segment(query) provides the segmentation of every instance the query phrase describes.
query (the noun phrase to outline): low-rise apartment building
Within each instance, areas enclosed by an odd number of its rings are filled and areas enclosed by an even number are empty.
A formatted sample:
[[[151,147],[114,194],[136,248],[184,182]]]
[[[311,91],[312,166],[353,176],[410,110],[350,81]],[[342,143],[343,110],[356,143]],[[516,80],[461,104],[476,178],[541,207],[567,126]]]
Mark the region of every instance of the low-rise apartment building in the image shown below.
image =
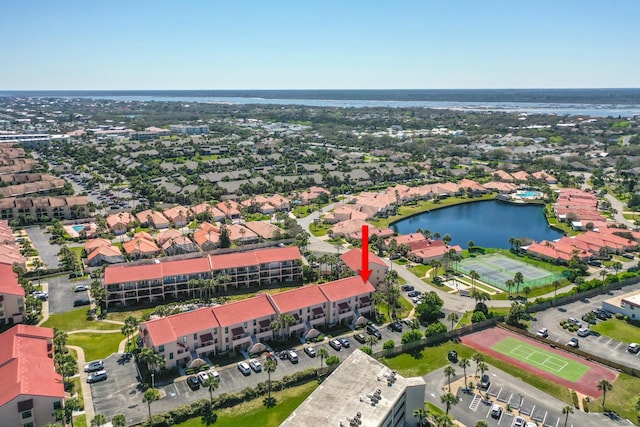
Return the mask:
[[[29,427],[41,427],[47,424],[56,422],[54,415],[55,410],[61,408],[65,394],[61,376],[55,372],[53,357],[53,329],[24,325],[17,325],[0,335],[0,378],[2,378],[2,387],[0,387],[0,423],[4,426]]]
[[[67,197],[36,197],[8,198],[0,199],[0,219],[10,220],[15,219],[25,224],[35,221],[39,221],[45,218],[52,219],[73,219],[82,218],[86,216],[88,212],[88,201],[86,196],[71,196]]]
[[[19,284],[17,274],[13,272],[13,268],[11,264],[0,264],[0,325],[8,324],[21,323],[24,318],[24,310],[25,292],[23,287]]]
[[[286,282],[297,282],[302,280],[302,257],[297,247],[263,249],[256,251],[242,252],[219,255],[209,255],[205,257],[163,262],[159,260],[146,264],[109,266],[105,269],[103,284],[107,291],[107,305],[128,305],[136,303],[194,296],[198,291],[191,282],[195,280],[215,280],[216,288],[241,287],[258,286]]]
[[[251,353],[254,346],[271,339],[293,335],[302,336],[318,326],[340,323],[353,324],[372,310],[372,296],[375,289],[369,282],[363,282],[359,275],[319,285],[310,285],[276,294],[260,294],[249,299],[211,307],[207,307],[176,315],[141,323],[139,329],[144,345],[164,357],[168,369],[178,366],[187,366],[197,358],[232,351],[245,350]],[[282,318],[286,314],[294,318],[290,325],[280,321],[279,328],[273,329],[274,321]]]

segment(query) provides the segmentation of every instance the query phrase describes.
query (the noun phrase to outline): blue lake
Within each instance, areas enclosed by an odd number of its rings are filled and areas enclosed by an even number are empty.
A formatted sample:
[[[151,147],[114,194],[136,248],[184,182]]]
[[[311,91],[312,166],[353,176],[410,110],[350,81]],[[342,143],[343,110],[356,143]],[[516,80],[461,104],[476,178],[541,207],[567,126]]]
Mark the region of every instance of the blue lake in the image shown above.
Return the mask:
[[[491,200],[457,205],[419,214],[399,221],[390,226],[401,235],[415,232],[419,227],[432,233],[440,232],[441,237],[448,233],[451,237],[451,244],[466,248],[470,239],[477,246],[493,248],[510,248],[509,238],[530,238],[537,241],[546,240],[554,240],[562,237],[562,233],[548,226],[544,213],[544,207],[539,205],[519,205]]]

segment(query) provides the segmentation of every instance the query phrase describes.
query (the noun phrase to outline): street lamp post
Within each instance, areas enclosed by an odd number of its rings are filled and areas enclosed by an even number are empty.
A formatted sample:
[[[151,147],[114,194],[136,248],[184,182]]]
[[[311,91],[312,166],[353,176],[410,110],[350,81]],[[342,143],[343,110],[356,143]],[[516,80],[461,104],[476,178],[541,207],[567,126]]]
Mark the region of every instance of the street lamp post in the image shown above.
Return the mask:
[[[524,397],[524,395],[519,393],[518,395],[520,398],[518,412],[519,410],[519,415],[521,415],[521,408]]]
[[[152,380],[152,388],[155,388],[155,383],[154,381],[155,373],[153,373],[151,374]]]

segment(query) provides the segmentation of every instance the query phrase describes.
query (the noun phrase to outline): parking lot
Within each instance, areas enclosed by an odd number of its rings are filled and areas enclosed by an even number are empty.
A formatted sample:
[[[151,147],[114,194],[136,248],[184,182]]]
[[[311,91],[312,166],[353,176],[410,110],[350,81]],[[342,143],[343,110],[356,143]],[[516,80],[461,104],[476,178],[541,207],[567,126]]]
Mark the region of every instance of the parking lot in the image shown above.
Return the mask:
[[[587,328],[587,322],[580,320],[584,314],[602,306],[602,301],[616,295],[640,289],[640,285],[635,285],[619,290],[613,291],[609,294],[601,295],[585,300],[578,301],[558,308],[553,308],[537,313],[535,319],[531,325],[531,331],[535,333],[539,329],[544,327],[548,329],[548,340],[564,344],[572,338],[577,338],[577,333],[567,331],[560,326],[560,322],[571,317],[582,321],[583,327]],[[637,368],[640,364],[640,353],[634,354],[627,351],[630,342],[622,342],[594,333],[587,336],[578,338],[581,350],[603,357],[618,363]]]
[[[49,295],[48,299],[49,303],[49,313],[62,313],[79,308],[74,306],[75,299],[89,298],[89,295],[88,291],[76,292],[73,290],[76,285],[84,285],[89,288],[91,283],[91,279],[77,280],[70,281],[67,274],[62,276],[43,279],[42,281],[48,283],[48,291]],[[83,308],[89,308],[87,305]]]
[[[128,424],[141,422],[148,417],[148,406],[142,401],[143,392],[137,379],[137,372],[133,358],[124,354],[114,354],[104,360],[104,367],[108,374],[108,379],[90,385],[92,397],[96,413],[105,414],[109,420],[116,414],[122,413],[126,416]]]
[[[553,427],[564,426],[565,417],[562,413],[562,409],[566,404],[501,371],[491,367],[489,372],[491,383],[487,391],[490,400],[485,400],[483,395],[479,394],[478,389],[466,394],[461,386],[457,391],[458,403],[450,409],[451,415],[465,425],[475,425],[478,420],[485,420],[489,426],[512,426],[515,416],[522,416],[528,421],[535,422],[538,426]],[[585,413],[576,410],[574,414],[570,414],[567,426],[579,426],[624,425],[623,421],[615,422],[600,413]],[[444,394],[446,387],[446,379],[440,369],[424,377],[428,385],[425,399],[441,406],[440,395]],[[492,404],[499,404],[503,409],[499,418],[493,418],[490,413]],[[463,378],[460,371],[453,381]],[[468,376],[469,382],[476,379]],[[511,411],[506,410],[508,404]]]

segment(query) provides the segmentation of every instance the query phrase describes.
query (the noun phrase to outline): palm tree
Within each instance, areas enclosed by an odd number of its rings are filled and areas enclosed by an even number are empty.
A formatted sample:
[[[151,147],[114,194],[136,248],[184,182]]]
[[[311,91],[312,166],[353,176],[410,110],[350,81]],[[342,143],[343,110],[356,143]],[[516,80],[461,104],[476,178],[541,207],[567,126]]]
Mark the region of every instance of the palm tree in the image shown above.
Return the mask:
[[[515,286],[515,282],[511,279],[509,279],[505,281],[505,287],[506,285],[508,292],[510,298],[511,295],[511,291],[514,286]]]
[[[479,364],[484,361],[484,356],[480,353],[477,352],[473,354],[471,358],[476,364],[475,376],[477,377],[478,376]]]
[[[164,357],[156,353],[151,349],[145,346],[140,352],[138,356],[139,361],[145,363],[149,366],[153,367],[154,371],[164,366],[166,362]]]
[[[158,389],[152,388],[148,388],[144,394],[143,398],[143,402],[147,403],[148,405],[149,418],[149,422],[151,425],[151,403],[160,399],[160,393]]]
[[[372,350],[373,352],[373,347],[377,344],[378,340],[375,336],[371,335],[369,335],[366,340],[366,342]]]
[[[475,243],[471,240],[469,241],[468,242],[468,249],[470,252],[472,248],[475,247]]]
[[[472,280],[472,289],[475,290],[475,281],[478,280],[479,280],[480,276],[475,270],[471,270],[469,274],[469,275]]]
[[[448,382],[449,394],[451,391],[451,378],[453,375],[454,377],[456,373],[454,367],[450,365],[449,365],[445,367],[444,372],[444,373],[447,378]]]
[[[520,293],[519,292],[519,287],[524,281],[524,277],[522,273],[520,272],[516,272],[513,279],[516,285],[516,294]]]
[[[598,390],[604,391],[603,392],[603,400],[602,407],[605,408],[606,398],[606,392],[612,390],[613,386],[612,385],[609,381],[605,379],[602,379],[598,382],[597,386]]]
[[[564,427],[568,426],[567,425],[568,419],[569,414],[571,414],[574,412],[572,407],[568,405],[562,408],[562,413],[565,414],[565,418]]]
[[[554,301],[557,297],[557,291],[560,286],[560,281],[556,280],[552,282],[552,284],[554,288]]]
[[[623,269],[623,266],[621,262],[617,261],[610,266],[614,269],[615,274],[617,275],[619,271]]]
[[[468,389],[467,382],[466,368],[470,366],[471,363],[469,359],[467,358],[461,358],[458,363],[459,366],[463,368],[464,378],[465,385],[465,389]]]
[[[277,369],[277,365],[275,361],[269,359],[265,361],[264,366],[264,370],[267,372],[268,376],[268,402],[271,402],[271,374]]]
[[[481,376],[483,376],[486,371],[489,370],[488,365],[484,362],[483,361],[478,363],[478,368],[480,371]]]
[[[509,237],[508,241],[510,244],[510,249],[513,250],[513,246],[515,239],[514,237]]]
[[[96,414],[92,420],[91,422],[91,426],[94,427],[100,427],[106,424],[107,423],[107,419],[105,415],[101,414]]]
[[[439,413],[441,414],[436,414],[434,417],[435,422],[437,427],[450,427],[454,424],[452,420],[448,415]]]
[[[422,427],[427,419],[429,412],[423,407],[424,408],[419,408],[415,410],[414,409],[413,416],[418,419],[418,426]]]
[[[113,427],[125,427],[126,425],[126,418],[124,414],[117,414],[112,417],[112,418],[111,422]]]
[[[137,319],[133,316],[127,316],[129,317],[125,318],[124,324],[121,329],[122,334],[126,336],[127,338],[127,347],[128,347],[131,340],[131,336],[137,329],[138,323]]]
[[[441,397],[441,403],[445,404],[446,410],[445,414],[448,416],[448,414],[452,406],[458,403],[458,397],[450,392],[442,396]]]
[[[603,270],[599,271],[601,272],[599,273],[603,281],[604,281],[607,275],[607,271],[603,269]]]
[[[323,367],[324,358],[325,360],[329,355],[328,351],[324,348],[320,348],[319,350],[318,348],[317,354],[320,359],[320,369],[324,368]]]
[[[210,396],[210,403],[212,407],[213,405],[213,392],[218,388],[219,384],[219,379],[214,377],[210,374],[207,379],[201,384],[208,389]]]
[[[447,321],[448,319],[451,323],[451,328],[453,331],[455,325],[459,319],[459,317],[457,313],[455,312],[451,312],[447,317]]]
[[[431,263],[430,263],[434,270],[434,276],[437,276],[439,268],[442,266],[442,262],[439,260],[432,260]]]
[[[525,300],[528,300],[528,296],[531,292],[531,288],[529,286],[525,286],[523,289],[523,291],[525,295]]]
[[[70,422],[72,427],[74,426],[73,421],[73,411],[77,411],[81,409],[81,401],[77,398],[71,398],[64,401],[64,406],[63,411],[65,420]]]

